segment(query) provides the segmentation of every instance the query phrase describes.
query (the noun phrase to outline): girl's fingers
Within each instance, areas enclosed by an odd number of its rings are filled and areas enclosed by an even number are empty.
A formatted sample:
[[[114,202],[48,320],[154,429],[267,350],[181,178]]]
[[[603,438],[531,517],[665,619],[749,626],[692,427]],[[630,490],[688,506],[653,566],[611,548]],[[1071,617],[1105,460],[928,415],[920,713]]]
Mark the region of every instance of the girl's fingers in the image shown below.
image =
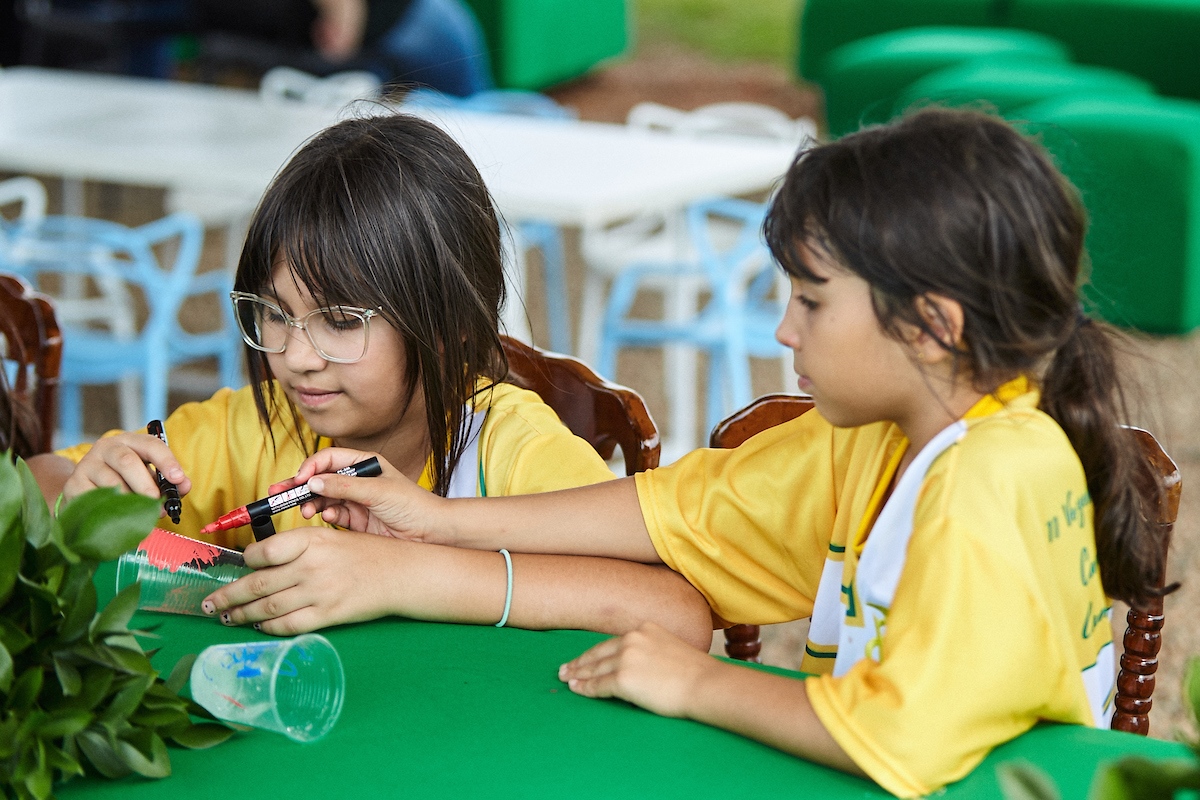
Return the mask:
[[[229,608],[219,614],[220,621],[225,625],[236,626],[259,623],[260,627],[266,621],[277,620],[310,607],[311,603],[302,590],[296,587],[290,587],[246,603]]]
[[[620,651],[622,637],[613,637],[594,646],[573,660],[562,665],[559,670],[559,678],[565,681],[569,677],[577,674],[581,670],[587,669],[597,662],[608,659]]]

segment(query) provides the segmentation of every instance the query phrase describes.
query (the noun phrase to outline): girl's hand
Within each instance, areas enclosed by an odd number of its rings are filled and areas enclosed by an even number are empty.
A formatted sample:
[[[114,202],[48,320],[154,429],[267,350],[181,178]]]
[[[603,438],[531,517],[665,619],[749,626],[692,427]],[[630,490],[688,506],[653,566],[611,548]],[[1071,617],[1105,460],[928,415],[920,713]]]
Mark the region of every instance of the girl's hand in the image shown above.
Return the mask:
[[[182,496],[190,491],[191,483],[172,452],[160,439],[149,434],[127,432],[98,440],[74,469],[62,488],[63,497],[69,501],[80,494],[98,487],[113,487],[123,492],[133,492],[152,497],[159,497],[160,491],[152,469],[147,465],[154,464],[177,488]]]
[[[311,456],[303,462],[294,478],[271,487],[272,493],[307,483],[318,498],[302,506],[301,513],[307,520],[319,513],[325,522],[350,530],[421,541],[427,540],[441,499],[422,489],[394,468],[386,459],[373,453],[340,448],[327,448]],[[378,458],[382,472],[377,478],[353,478],[337,474],[337,470],[372,457]]]
[[[689,717],[691,699],[696,696],[696,688],[716,661],[655,624],[647,622],[632,632],[600,643],[572,661],[559,667],[559,676],[574,693],[590,697],[617,697],[664,716],[675,717]]]
[[[245,561],[255,572],[221,588],[205,599],[201,608],[210,615],[218,615],[225,625],[254,624],[256,628],[273,635],[292,635],[338,624],[373,619],[390,613],[383,600],[387,596],[386,577],[392,573],[381,564],[381,546],[395,545],[366,535],[334,531],[326,528],[305,528],[281,532],[263,541],[250,544],[245,551]]]

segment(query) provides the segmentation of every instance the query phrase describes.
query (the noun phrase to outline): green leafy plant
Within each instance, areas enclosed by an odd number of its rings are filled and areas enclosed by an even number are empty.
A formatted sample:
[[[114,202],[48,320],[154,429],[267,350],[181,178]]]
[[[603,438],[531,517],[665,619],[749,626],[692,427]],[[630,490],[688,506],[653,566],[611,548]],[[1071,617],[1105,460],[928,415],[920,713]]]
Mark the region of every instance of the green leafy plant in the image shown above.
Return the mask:
[[[155,779],[171,774],[166,742],[190,748],[209,747],[227,739],[233,731],[215,722],[205,710],[178,694],[188,677],[193,656],[180,661],[164,681],[134,635],[150,635],[127,627],[137,607],[139,586],[129,586],[100,609],[93,580],[97,565],[132,548],[153,528],[160,508],[156,499],[101,488],[77,497],[52,517],[28,467],[4,454],[0,459],[0,784],[4,796],[51,798],[55,783],[88,773],[114,778],[134,773]]]
[[[1089,793],[1090,800],[1167,800],[1178,797],[1195,797],[1200,788],[1200,737],[1185,743],[1193,753],[1193,759],[1157,760],[1131,756],[1103,765],[1097,773]],[[1060,795],[1053,783],[1043,772],[1030,764],[1009,763],[998,766],[998,778],[1007,800],[1060,800]],[[1200,657],[1193,657],[1186,667],[1183,687],[1185,701],[1190,707],[1194,720],[1200,729]]]

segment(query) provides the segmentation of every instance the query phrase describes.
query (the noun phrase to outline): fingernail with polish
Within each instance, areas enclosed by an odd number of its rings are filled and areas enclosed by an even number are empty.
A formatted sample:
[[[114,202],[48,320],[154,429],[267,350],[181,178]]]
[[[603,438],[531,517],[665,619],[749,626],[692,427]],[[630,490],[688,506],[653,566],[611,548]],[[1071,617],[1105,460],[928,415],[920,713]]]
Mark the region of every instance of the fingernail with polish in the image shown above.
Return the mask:
[[[213,602],[208,600],[202,601],[202,609],[204,613],[209,615],[213,614],[215,610],[215,606]]]
[[[226,625],[230,625],[232,624],[230,615],[227,611],[221,614],[221,621]]]
[[[254,622],[253,627],[256,631],[260,631],[262,630],[261,625],[260,623],[255,623]]]

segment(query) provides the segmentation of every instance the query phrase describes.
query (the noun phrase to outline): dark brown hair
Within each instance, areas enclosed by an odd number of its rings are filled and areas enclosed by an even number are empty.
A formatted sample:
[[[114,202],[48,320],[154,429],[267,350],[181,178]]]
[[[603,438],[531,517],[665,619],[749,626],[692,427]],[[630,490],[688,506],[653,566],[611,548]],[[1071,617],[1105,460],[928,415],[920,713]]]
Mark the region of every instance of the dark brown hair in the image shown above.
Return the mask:
[[[967,369],[978,391],[990,392],[1018,375],[1029,375],[1041,388],[1041,407],[1063,428],[1083,465],[1095,511],[1097,553],[1106,594],[1137,605],[1175,588],[1160,589],[1167,541],[1153,522],[1156,505],[1147,505],[1137,487],[1157,483],[1131,437],[1119,425],[1128,417],[1116,367],[1115,329],[1084,316],[1078,295],[1083,275],[1086,216],[1078,194],[1039,146],[1004,121],[983,112],[926,108],[887,125],[868,128],[798,155],[770,209],[765,228],[769,247],[786,272],[803,280],[816,280],[797,250],[801,242],[822,250],[871,285],[875,312],[884,330],[899,337],[899,321],[919,327],[954,353],[956,367]],[[917,300],[928,293],[944,296],[961,304],[964,314],[962,345],[943,341],[919,310]]]
[[[407,362],[408,395],[395,400],[407,409],[419,384],[424,396],[435,492],[445,495],[451,475],[465,446],[471,419],[463,406],[475,394],[478,378],[499,380],[508,372],[498,332],[500,310],[505,298],[499,225],[491,198],[477,169],[459,145],[437,126],[408,115],[390,113],[380,116],[346,119],[323,131],[301,148],[270,184],[254,215],[239,262],[235,287],[255,294],[271,287],[275,265],[284,261],[320,306],[347,305],[379,309],[383,319],[400,334]],[[267,383],[272,377],[265,353],[245,348],[259,414],[269,432],[271,416],[282,413]],[[286,409],[296,431],[300,412],[289,402]],[[316,441],[300,443],[309,453],[316,448]]]
[[[27,458],[38,452],[40,440],[40,425],[37,417],[32,408],[11,390],[5,369],[0,368],[0,453],[9,452],[10,458]],[[3,344],[4,331],[0,331],[0,345]]]

